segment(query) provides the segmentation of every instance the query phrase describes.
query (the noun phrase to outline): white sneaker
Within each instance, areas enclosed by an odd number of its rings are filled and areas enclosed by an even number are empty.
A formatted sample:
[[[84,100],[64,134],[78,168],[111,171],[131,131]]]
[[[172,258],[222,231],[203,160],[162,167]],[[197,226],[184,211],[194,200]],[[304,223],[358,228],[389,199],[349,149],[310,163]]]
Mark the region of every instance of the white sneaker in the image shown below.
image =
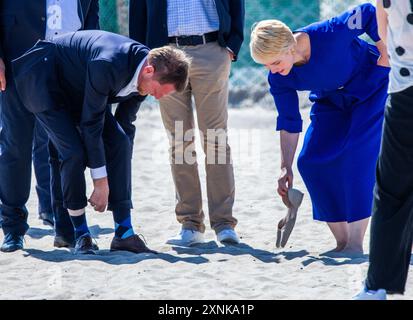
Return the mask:
[[[363,289],[360,293],[353,297],[353,300],[386,300],[386,290],[382,289],[380,289],[376,291],[372,290],[368,290],[365,288],[363,288]]]
[[[183,228],[180,232],[179,234],[174,237],[169,239],[166,243],[169,244],[183,246],[190,246],[194,244],[200,243],[204,243],[205,242],[204,238],[204,234],[198,231]]]
[[[234,230],[230,228],[226,228],[228,229],[224,229],[217,234],[217,239],[219,242],[223,242],[239,244],[240,242],[240,240],[238,236]]]

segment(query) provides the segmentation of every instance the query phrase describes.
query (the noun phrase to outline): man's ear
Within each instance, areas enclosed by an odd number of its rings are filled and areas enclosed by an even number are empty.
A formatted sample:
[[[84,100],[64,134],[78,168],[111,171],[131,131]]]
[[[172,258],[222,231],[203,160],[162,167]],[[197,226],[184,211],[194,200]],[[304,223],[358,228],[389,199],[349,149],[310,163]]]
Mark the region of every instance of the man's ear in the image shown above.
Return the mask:
[[[152,75],[155,71],[153,66],[152,65],[148,65],[144,67],[144,74],[148,75]]]

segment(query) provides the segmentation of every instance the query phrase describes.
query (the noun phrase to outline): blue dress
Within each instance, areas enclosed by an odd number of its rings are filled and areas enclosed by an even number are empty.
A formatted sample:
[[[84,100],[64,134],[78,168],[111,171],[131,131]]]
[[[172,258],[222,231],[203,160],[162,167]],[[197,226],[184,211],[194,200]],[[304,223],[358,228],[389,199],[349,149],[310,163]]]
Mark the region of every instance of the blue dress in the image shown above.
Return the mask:
[[[388,75],[390,68],[377,66],[378,52],[376,47],[359,38],[360,34],[367,33],[374,42],[379,41],[375,11],[375,7],[370,4],[364,4],[329,20],[313,24],[295,31],[308,33],[311,44],[311,56],[307,64],[300,66],[294,66],[288,75],[269,74],[270,91],[274,98],[278,112],[277,129],[293,133],[302,132],[302,127],[297,90],[310,90],[309,100],[313,102],[310,114],[311,123],[305,135],[303,146],[297,161],[299,171],[309,192],[312,202],[314,219],[329,222],[352,222],[366,218],[371,215],[372,200],[375,177],[375,166],[379,151],[384,110],[387,97]]]

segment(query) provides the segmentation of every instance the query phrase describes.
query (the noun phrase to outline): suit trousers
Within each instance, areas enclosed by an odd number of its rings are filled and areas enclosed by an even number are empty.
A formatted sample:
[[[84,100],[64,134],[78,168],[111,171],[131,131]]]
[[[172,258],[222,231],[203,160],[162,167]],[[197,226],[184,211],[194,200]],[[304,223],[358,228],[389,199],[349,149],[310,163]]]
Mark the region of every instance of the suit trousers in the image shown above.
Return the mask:
[[[212,42],[201,45],[193,46],[180,46],[192,59],[189,75],[189,84],[183,92],[177,92],[160,99],[160,109],[163,122],[169,136],[171,168],[175,186],[177,203],[175,209],[177,220],[182,224],[183,228],[204,232],[205,229],[201,190],[194,144],[194,116],[192,106],[192,96],[195,101],[196,112],[199,130],[202,135],[201,141],[206,157],[205,161],[207,192],[210,223],[216,233],[226,228],[234,228],[237,222],[232,213],[235,193],[234,178],[230,147],[227,138],[227,124],[228,82],[231,63],[228,50],[219,46],[217,42]]]
[[[37,124],[33,115],[27,111],[19,98],[13,81],[9,80],[6,91],[0,93],[1,98],[0,113],[0,214],[3,218],[2,226],[5,233],[11,233],[21,235],[25,234],[28,228],[27,219],[28,212],[26,206],[30,194],[31,178],[32,152],[34,157],[33,162],[37,181],[39,204],[39,212],[51,210],[50,187],[50,171],[48,163],[47,136],[43,130],[36,129]]]
[[[371,224],[370,249],[369,259],[370,263],[367,276],[366,287],[372,290],[385,289],[390,293],[404,293],[411,257],[413,234],[413,108],[413,86],[403,91],[390,94],[390,104],[386,107],[381,149],[376,170],[376,183],[374,193],[373,213]]]
[[[87,204],[85,178],[84,173],[87,163],[86,154],[80,133],[76,123],[70,113],[62,110],[49,110],[35,114],[48,134],[52,144],[50,148],[52,173],[52,202],[56,212],[56,233],[66,235],[71,233],[73,229],[68,229],[66,209],[77,210],[84,208]],[[110,191],[109,198],[108,210],[132,209],[131,194],[131,144],[130,140],[108,109],[105,115],[105,122],[102,136],[105,146],[106,166]]]

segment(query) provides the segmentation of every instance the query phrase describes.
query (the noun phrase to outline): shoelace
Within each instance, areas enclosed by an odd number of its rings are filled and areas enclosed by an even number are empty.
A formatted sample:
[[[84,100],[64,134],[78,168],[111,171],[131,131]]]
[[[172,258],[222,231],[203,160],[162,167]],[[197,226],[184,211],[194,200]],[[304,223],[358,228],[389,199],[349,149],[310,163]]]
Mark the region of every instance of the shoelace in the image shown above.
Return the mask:
[[[145,244],[146,246],[147,244],[147,242],[144,236],[142,235],[144,234],[139,234],[141,233],[137,234],[139,238],[140,235],[142,237]]]

